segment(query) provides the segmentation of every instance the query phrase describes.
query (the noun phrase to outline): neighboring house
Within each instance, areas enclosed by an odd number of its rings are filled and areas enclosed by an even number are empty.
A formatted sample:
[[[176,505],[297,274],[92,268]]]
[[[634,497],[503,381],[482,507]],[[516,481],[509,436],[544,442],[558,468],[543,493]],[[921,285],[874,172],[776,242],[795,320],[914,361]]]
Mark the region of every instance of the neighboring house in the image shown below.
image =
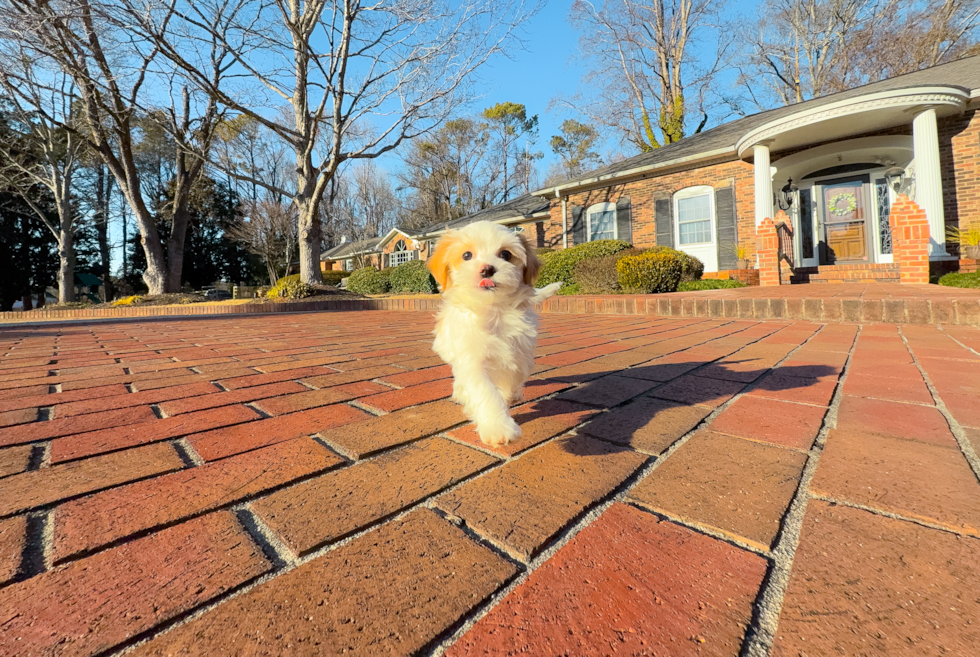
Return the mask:
[[[320,255],[320,265],[321,271],[337,270],[342,271],[352,271],[358,268],[370,266],[377,267],[380,253],[378,246],[381,238],[374,238],[349,242],[342,238],[342,243],[325,251]]]
[[[459,228],[473,222],[484,220],[496,222],[509,227],[516,232],[523,232],[534,246],[545,246],[546,223],[550,220],[550,201],[528,194],[485,210],[448,222],[442,222],[417,230],[394,228],[380,238],[343,243],[326,251],[321,254],[321,271],[340,270],[348,271],[365,266],[380,268],[392,267],[414,260],[427,260],[437,239],[448,229]]]
[[[443,222],[429,226],[418,232],[419,236],[428,239],[436,239],[448,230],[461,228],[466,225],[479,221],[489,221],[506,226],[517,232],[522,232],[532,245],[538,247],[546,247],[546,229],[551,217],[550,201],[534,194],[527,194],[467,216],[448,222]]]
[[[702,259],[707,273],[736,269],[734,243],[754,248],[757,225],[784,209],[789,222],[780,235],[787,258],[798,271],[824,274],[828,266],[857,265],[870,271],[867,278],[896,279],[888,215],[898,190],[907,193],[925,210],[930,228],[929,258],[934,269],[956,269],[958,248],[946,242],[947,226],[980,225],[980,57],[973,57],[820,98],[739,119],[644,154],[601,168],[575,179],[533,192],[550,203],[550,215],[541,226],[540,245],[566,247],[597,239],[619,238],[641,247],[669,245]],[[490,216],[508,204],[480,213]]]

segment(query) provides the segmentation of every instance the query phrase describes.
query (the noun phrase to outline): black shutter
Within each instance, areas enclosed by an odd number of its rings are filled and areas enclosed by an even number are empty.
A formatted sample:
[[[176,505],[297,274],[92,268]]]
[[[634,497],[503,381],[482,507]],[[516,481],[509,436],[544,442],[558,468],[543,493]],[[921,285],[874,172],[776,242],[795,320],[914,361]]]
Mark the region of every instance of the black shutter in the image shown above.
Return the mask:
[[[663,246],[674,247],[674,237],[672,211],[672,202],[669,198],[655,201],[655,212],[656,234],[657,246]]]
[[[732,248],[738,242],[737,227],[737,220],[734,195],[734,188],[730,186],[715,190],[715,209],[718,262],[718,268],[722,271],[737,268],[737,260]]]
[[[586,218],[584,214],[584,208],[581,206],[572,206],[571,210],[572,222],[572,229],[573,245],[575,246],[586,243],[588,240],[587,235]]]
[[[616,204],[616,214],[618,239],[624,241],[632,243],[631,220],[631,210],[630,197],[626,196],[619,199]]]

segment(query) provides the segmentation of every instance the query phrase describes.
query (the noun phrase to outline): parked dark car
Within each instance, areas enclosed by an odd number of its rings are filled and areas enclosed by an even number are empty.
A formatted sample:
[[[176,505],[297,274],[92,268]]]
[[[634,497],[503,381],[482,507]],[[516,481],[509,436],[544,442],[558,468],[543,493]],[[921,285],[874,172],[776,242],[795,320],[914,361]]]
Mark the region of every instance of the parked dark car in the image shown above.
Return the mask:
[[[213,289],[209,289],[205,291],[205,298],[208,300],[221,300],[232,299],[233,295],[229,292],[224,290]]]

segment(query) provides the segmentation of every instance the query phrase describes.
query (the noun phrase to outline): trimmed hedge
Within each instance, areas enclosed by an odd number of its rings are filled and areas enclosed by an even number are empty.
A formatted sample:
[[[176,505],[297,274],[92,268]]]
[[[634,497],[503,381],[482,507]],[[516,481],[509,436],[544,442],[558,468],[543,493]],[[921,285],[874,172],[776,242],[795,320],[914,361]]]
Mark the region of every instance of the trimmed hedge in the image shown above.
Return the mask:
[[[939,278],[938,284],[943,286],[963,288],[980,289],[980,272],[968,273],[953,272],[946,274]]]
[[[740,281],[736,280],[703,279],[694,281],[682,281],[678,286],[677,292],[697,291],[719,289],[729,289],[746,287],[746,285]]]
[[[316,291],[314,287],[302,282],[299,274],[282,277],[277,282],[267,293],[267,298],[274,299],[296,299],[309,297],[314,295]]]
[[[395,293],[411,293],[434,294],[438,291],[436,282],[423,261],[416,260],[407,262],[389,270],[390,292]]]
[[[665,246],[659,246],[650,248],[649,251],[669,252],[675,255],[681,260],[682,267],[681,282],[701,280],[704,270],[704,264],[699,259],[681,251]]]
[[[389,275],[390,269],[381,270],[377,270],[372,267],[366,267],[354,271],[350,275],[347,282],[347,289],[358,294],[383,294],[390,290],[391,284]]]
[[[574,282],[583,294],[613,294],[621,291],[618,278],[617,264],[622,258],[641,254],[646,251],[642,249],[630,248],[611,255],[583,260],[575,265],[573,276]]]
[[[329,270],[321,272],[321,275],[323,283],[334,287],[339,286],[341,280],[349,276],[351,272],[338,270]]]
[[[597,240],[563,250],[539,255],[542,259],[543,264],[537,284],[539,288],[555,282],[561,282],[567,286],[574,283],[574,268],[582,260],[612,255],[629,248],[631,245],[627,242],[619,240]]]
[[[621,288],[625,291],[631,293],[655,293],[672,292],[676,290],[682,274],[683,266],[682,260],[670,249],[654,249],[638,255],[624,257],[617,262],[618,281]]]

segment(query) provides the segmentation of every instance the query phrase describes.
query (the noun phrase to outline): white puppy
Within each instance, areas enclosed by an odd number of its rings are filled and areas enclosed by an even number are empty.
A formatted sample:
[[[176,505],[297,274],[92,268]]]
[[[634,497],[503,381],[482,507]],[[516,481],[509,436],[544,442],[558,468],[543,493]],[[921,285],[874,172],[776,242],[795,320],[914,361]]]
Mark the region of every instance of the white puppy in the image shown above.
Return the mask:
[[[538,331],[538,317],[533,305],[548,298],[558,290],[560,282],[536,291],[533,286],[541,264],[523,236],[497,224],[483,221],[471,224],[459,230],[448,231],[439,241],[427,265],[442,290],[444,302],[437,319],[433,349],[452,367],[454,378],[454,399],[463,404],[466,415],[474,421],[482,442],[492,445],[506,444],[519,439],[522,431],[510,415],[509,404],[522,400],[523,385],[532,371]]]

